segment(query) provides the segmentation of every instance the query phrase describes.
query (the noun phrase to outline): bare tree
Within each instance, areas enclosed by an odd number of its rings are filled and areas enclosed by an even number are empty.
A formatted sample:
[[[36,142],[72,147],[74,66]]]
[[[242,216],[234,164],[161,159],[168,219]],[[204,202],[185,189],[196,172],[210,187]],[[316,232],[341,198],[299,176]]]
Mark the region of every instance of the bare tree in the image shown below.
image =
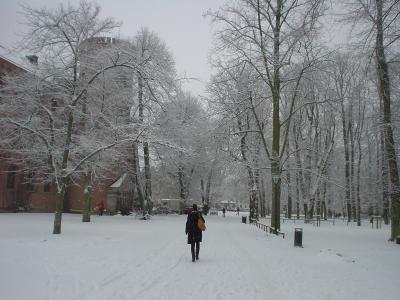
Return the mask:
[[[272,102],[272,140],[267,139],[262,129],[260,120],[256,121],[261,138],[264,151],[271,165],[272,189],[272,212],[271,225],[277,232],[280,228],[280,214],[281,162],[288,142],[290,122],[289,120],[281,131],[281,115],[280,108],[285,88],[290,88],[296,90],[305,72],[310,66],[310,61],[312,34],[316,28],[316,22],[323,9],[323,1],[313,0],[309,1],[263,0],[244,0],[235,5],[226,5],[220,12],[212,13],[213,20],[226,26],[219,33],[219,38],[221,42],[221,48],[241,61],[248,63],[260,77],[264,84],[264,98]],[[297,94],[293,92],[289,107],[293,107]],[[250,105],[254,108],[256,104],[253,99],[253,95],[249,95]],[[293,69],[294,62],[298,62],[302,67]]]
[[[211,185],[214,180],[214,173],[217,164],[210,135],[210,125],[205,112],[199,100],[188,92],[178,91],[177,95],[163,104],[163,108],[155,118],[155,122],[159,125],[159,134],[178,146],[174,149],[165,145],[155,144],[154,146],[156,165],[162,165],[163,174],[168,183],[165,187],[158,187],[157,196],[167,196],[180,199],[182,204],[182,209],[187,203],[188,199],[202,198],[203,204],[208,204],[211,191]]]
[[[255,127],[253,112],[249,109],[248,102],[249,91],[257,89],[257,82],[255,72],[244,63],[234,68],[220,64],[218,73],[214,76],[209,86],[209,91],[211,95],[209,102],[213,112],[220,116],[220,121],[221,127],[226,129],[227,136],[223,137],[227,140],[224,143],[226,147],[224,152],[232,159],[240,164],[246,170],[247,178],[247,188],[250,213],[250,222],[257,219],[259,211],[258,208],[263,206],[262,202],[258,205],[262,196],[262,190],[260,176],[260,166],[263,162],[260,159],[261,140],[259,138],[258,131]],[[260,105],[258,111],[263,111]]]
[[[400,233],[400,187],[397,158],[393,133],[391,102],[391,86],[387,55],[390,50],[397,45],[400,38],[398,29],[400,18],[400,1],[396,0],[376,0],[372,1],[368,0],[350,0],[345,2],[349,11],[348,15],[349,17],[348,21],[354,23],[357,36],[364,45],[373,50],[373,55],[375,59],[377,81],[378,83],[378,93],[383,109],[383,131],[385,150],[385,157],[388,162],[390,184],[391,186],[390,196],[391,200],[391,233],[390,240],[394,240]]]
[[[135,79],[138,107],[138,123],[143,124],[147,115],[146,122],[150,122],[151,114],[155,107],[154,104],[161,105],[169,96],[173,92],[175,84],[174,80],[175,76],[174,62],[171,54],[167,49],[165,43],[153,32],[146,28],[142,28],[132,40],[130,49],[128,50],[137,62],[139,67],[135,75]],[[152,205],[152,198],[149,145],[147,141],[143,141],[144,170],[144,189],[143,193],[145,198],[141,199],[142,209],[150,209]],[[136,161],[136,172],[134,176],[136,179],[138,189],[140,189],[139,165]],[[137,144],[133,144],[135,154],[136,152]],[[139,192],[139,195],[143,194]]]

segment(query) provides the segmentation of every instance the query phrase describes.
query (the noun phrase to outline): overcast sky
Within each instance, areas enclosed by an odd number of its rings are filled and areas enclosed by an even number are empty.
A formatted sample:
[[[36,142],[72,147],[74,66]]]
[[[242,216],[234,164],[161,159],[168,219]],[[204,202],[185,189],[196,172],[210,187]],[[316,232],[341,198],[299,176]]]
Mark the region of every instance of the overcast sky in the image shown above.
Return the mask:
[[[208,62],[208,56],[212,46],[211,26],[209,18],[203,18],[203,13],[209,9],[215,10],[225,2],[224,0],[95,0],[102,7],[102,17],[112,17],[117,21],[123,22],[120,32],[121,37],[133,37],[141,27],[147,27],[151,30],[155,31],[166,44],[174,56],[178,73],[182,77],[195,77],[200,79],[203,83],[192,81],[186,84],[185,88],[191,90],[195,95],[203,93],[204,83],[209,79],[210,69]],[[0,0],[0,44],[11,47],[20,39],[19,34],[24,31],[24,26],[19,23],[24,20],[19,13],[20,9],[19,3],[27,4],[32,7],[38,8],[43,6],[56,7],[60,2],[67,3],[67,1],[51,0]],[[68,0],[72,4],[79,3],[79,0]]]
[[[179,77],[199,78],[200,82],[192,80],[186,83],[184,88],[196,95],[203,94],[205,83],[209,79],[211,71],[208,61],[208,57],[212,47],[212,29],[209,18],[204,18],[202,14],[209,9],[216,10],[228,0],[95,0],[102,8],[102,17],[112,17],[117,21],[124,22],[119,33],[121,37],[133,37],[141,27],[147,27],[158,34],[165,43],[174,56]],[[62,2],[67,4],[67,1],[55,0],[0,0],[0,44],[11,47],[20,39],[19,35],[24,31],[24,26],[20,24],[23,20],[19,3],[27,4],[32,7],[40,8],[44,6],[54,8]],[[328,12],[321,22],[325,25],[324,34],[327,43],[333,45],[343,41],[344,31],[340,24],[334,21],[332,15]],[[69,0],[70,3],[76,5],[81,0]]]

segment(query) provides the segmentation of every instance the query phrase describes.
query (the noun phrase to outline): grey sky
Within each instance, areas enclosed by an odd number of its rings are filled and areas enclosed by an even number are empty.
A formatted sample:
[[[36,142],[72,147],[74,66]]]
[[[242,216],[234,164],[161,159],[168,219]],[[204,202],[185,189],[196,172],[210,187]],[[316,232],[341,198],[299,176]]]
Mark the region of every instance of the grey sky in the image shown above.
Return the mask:
[[[192,81],[186,84],[185,88],[190,90],[196,95],[202,93],[204,82],[208,80],[210,73],[210,68],[208,64],[208,55],[212,46],[210,20],[201,15],[209,8],[215,10],[224,3],[224,0],[95,0],[102,8],[102,17],[112,17],[116,20],[124,22],[119,32],[121,37],[131,37],[142,27],[147,27],[155,32],[164,40],[174,56],[178,73],[182,77],[198,77],[203,83]],[[25,29],[20,23],[23,19],[19,13],[20,9],[19,3],[27,4],[32,7],[55,7],[62,2],[67,3],[67,1],[51,0],[0,0],[0,43],[11,47],[21,37],[17,36]],[[72,4],[76,4],[80,0],[68,0]]]

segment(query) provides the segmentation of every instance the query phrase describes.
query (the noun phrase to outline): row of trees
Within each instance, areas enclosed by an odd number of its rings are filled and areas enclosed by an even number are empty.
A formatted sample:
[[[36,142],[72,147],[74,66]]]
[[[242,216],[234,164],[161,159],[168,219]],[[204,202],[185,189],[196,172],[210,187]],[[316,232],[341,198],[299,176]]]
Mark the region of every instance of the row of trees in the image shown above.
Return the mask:
[[[226,159],[239,162],[246,173],[251,218],[256,219],[259,214],[264,215],[268,209],[265,192],[269,192],[272,205],[271,226],[279,231],[282,198],[285,194],[287,211],[289,218],[294,210],[298,216],[302,208],[307,218],[315,214],[326,216],[338,211],[347,215],[348,221],[355,220],[360,226],[362,208],[378,206],[387,222],[391,221],[391,240],[400,234],[399,221],[400,214],[399,183],[395,139],[392,116],[393,95],[398,88],[391,78],[398,78],[397,54],[395,50],[399,36],[397,29],[399,20],[400,2],[395,0],[388,1],[346,0],[341,1],[341,20],[351,23],[357,50],[332,50],[321,41],[320,30],[327,8],[324,0],[242,0],[227,4],[218,11],[209,13],[209,17],[220,27],[216,34],[217,44],[213,62],[217,71],[210,84],[210,106],[219,121],[223,152],[227,154]]]
[[[30,31],[23,43],[23,49],[40,56],[40,62],[31,73],[18,74],[1,80],[6,81],[1,90],[2,131],[1,148],[29,172],[33,169],[57,188],[57,205],[53,233],[61,233],[61,219],[67,188],[70,184],[85,182],[85,207],[84,220],[90,220],[90,194],[92,184],[125,172],[132,174],[134,191],[138,196],[141,209],[150,209],[153,197],[179,197],[183,203],[189,198],[199,198],[207,208],[213,198],[247,198],[252,220],[271,212],[271,226],[278,232],[280,228],[280,214],[284,202],[288,216],[303,213],[308,217],[318,214],[324,217],[339,212],[346,214],[348,221],[356,221],[361,225],[361,213],[369,208],[383,214],[386,222],[392,221],[391,240],[399,234],[399,185],[396,150],[399,133],[394,128],[395,114],[400,108],[393,99],[398,98],[399,74],[396,49],[399,0],[342,0],[342,20],[353,23],[354,41],[363,46],[351,51],[333,50],[323,44],[320,32],[327,4],[322,0],[242,0],[228,3],[216,12],[209,12],[208,16],[218,25],[213,63],[216,71],[209,84],[208,111],[200,101],[180,88],[172,57],[156,34],[144,29],[130,40],[107,38],[120,25],[111,19],[100,20],[98,7],[83,0],[78,7],[61,6],[56,10],[24,8]]]

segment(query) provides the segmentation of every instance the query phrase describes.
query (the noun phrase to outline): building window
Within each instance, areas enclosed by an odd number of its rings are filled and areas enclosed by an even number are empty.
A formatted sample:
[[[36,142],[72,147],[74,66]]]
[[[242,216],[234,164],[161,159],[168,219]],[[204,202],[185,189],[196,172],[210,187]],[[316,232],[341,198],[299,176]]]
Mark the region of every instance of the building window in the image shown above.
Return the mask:
[[[33,181],[34,176],[33,172],[29,172],[27,175],[27,177],[26,190],[32,192],[30,191],[34,191],[34,186]]]
[[[7,181],[7,189],[14,189],[15,185],[16,170],[16,166],[10,166],[8,170]]]
[[[51,102],[51,111],[55,111],[58,106],[57,101],[54,99],[52,99]]]
[[[51,183],[50,182],[46,182],[45,184],[44,182],[44,192],[50,192],[51,190]]]

